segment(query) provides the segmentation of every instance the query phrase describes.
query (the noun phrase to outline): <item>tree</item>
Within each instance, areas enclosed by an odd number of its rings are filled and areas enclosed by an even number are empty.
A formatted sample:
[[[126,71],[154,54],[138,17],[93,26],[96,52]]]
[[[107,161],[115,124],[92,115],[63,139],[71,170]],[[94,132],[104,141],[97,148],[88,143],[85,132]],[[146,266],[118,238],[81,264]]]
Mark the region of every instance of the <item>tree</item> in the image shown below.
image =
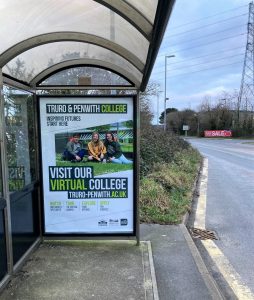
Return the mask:
[[[26,69],[25,62],[23,61],[19,58],[17,58],[12,67],[8,64],[6,66],[10,75],[14,78],[16,78],[22,81],[28,82],[33,78],[34,74],[34,69],[28,70]]]
[[[157,96],[159,92],[159,84],[154,82],[149,82],[146,89],[144,92],[140,93],[140,121],[141,129],[144,129],[151,126],[152,125],[152,121],[154,116],[151,110],[151,97]]]
[[[191,133],[195,132],[195,123],[196,125],[195,116],[195,111],[194,111],[190,109],[185,109],[181,111],[175,110],[177,109],[172,109],[172,110],[169,114],[168,112],[167,123],[168,130],[175,133],[176,134],[181,134],[183,131],[183,125],[189,125],[190,129],[189,133]]]
[[[166,115],[173,112],[177,112],[178,110],[175,108],[167,108],[166,110]],[[159,119],[160,124],[164,124],[164,114],[165,112],[163,111],[160,116]]]

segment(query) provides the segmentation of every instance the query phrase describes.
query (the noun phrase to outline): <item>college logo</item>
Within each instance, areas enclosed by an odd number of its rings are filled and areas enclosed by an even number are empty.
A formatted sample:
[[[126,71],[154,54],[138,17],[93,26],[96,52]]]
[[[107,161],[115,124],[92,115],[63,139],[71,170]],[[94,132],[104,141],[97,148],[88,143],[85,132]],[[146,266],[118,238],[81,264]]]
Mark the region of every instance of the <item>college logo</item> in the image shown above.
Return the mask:
[[[119,224],[119,220],[117,219],[109,219],[109,225],[114,226],[118,226]]]
[[[127,226],[128,224],[128,219],[120,219],[120,225],[123,226]]]
[[[107,226],[108,222],[105,220],[100,220],[98,223],[99,226]]]

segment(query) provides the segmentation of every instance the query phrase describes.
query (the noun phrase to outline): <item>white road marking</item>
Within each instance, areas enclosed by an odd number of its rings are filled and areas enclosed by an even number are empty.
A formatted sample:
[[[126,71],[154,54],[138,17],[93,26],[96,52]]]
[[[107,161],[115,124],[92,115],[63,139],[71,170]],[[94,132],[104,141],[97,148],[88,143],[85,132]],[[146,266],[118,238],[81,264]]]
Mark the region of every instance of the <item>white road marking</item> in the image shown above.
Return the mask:
[[[199,194],[198,200],[197,207],[194,224],[194,227],[202,229],[205,229],[206,208],[206,198],[207,192],[208,172],[208,158],[204,158],[203,163],[203,168],[201,176],[201,180]]]
[[[240,275],[237,273],[228,260],[217,246],[212,240],[203,240],[202,243],[208,252],[210,256],[215,263],[220,272],[237,297],[242,300],[250,300],[254,299],[254,296],[249,288],[243,284]]]
[[[215,243],[211,240],[203,240],[202,243],[206,249],[213,261],[228,284],[232,289],[236,296],[241,300],[254,300],[254,295],[248,287],[244,285],[239,274],[238,274],[225,256]],[[205,229],[206,209],[207,192],[208,172],[208,160],[209,159],[205,158],[203,164],[203,169],[201,177],[200,192],[198,199],[196,213],[194,223],[194,227],[202,229]]]

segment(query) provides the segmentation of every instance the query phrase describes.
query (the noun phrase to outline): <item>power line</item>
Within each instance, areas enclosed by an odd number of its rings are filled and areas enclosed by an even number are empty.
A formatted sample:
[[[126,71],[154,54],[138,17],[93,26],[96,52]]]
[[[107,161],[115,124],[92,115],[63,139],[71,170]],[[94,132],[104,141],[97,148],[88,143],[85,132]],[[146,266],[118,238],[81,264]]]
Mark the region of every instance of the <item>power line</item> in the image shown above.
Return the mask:
[[[196,73],[205,71],[210,70],[218,69],[223,67],[232,65],[239,64],[241,63],[242,65],[242,61],[239,61],[234,63],[222,65],[217,67],[204,69],[196,71],[184,73],[179,74],[171,76],[169,75],[170,78],[176,77],[184,75]]]
[[[237,32],[242,31],[243,24],[225,29],[223,28],[235,25],[232,20],[235,19],[245,17],[249,13],[239,14],[239,11],[238,14],[232,17],[223,18],[217,18],[218,21],[212,20],[207,24],[193,25],[194,28],[183,31],[184,29],[176,31],[173,35],[168,34],[165,38],[167,39],[167,44],[169,44],[169,38],[178,37],[182,36],[182,42],[174,44],[171,41],[172,47],[164,46],[163,49],[164,51],[168,49],[167,54],[157,56],[157,57],[178,53],[186,52],[190,50],[203,47],[204,48],[197,51],[207,51],[204,47],[215,43],[218,50],[220,45],[218,44],[224,41],[236,38],[241,41],[244,39],[239,36],[245,36],[248,32],[244,32],[237,34],[232,31],[233,35],[228,34],[228,35],[220,38],[217,36],[221,33],[233,30],[237,28],[241,29]],[[168,74],[169,78],[179,77],[183,76],[187,77],[192,74],[224,68],[235,65],[239,65],[243,63],[243,60],[229,63],[229,58],[232,62],[232,57],[239,57],[243,55],[243,53],[237,54],[231,53],[225,57],[221,57],[224,53],[245,48],[242,46],[224,50],[223,50],[204,55],[199,56],[189,59],[184,59],[180,61],[170,63],[170,66],[177,64],[174,69],[169,69]],[[233,11],[248,6],[244,5],[239,7],[197,20],[193,21],[174,27],[169,27],[170,30],[182,27],[199,22],[199,21],[228,13],[229,11]],[[197,40],[201,40],[198,44],[196,43],[192,46],[184,48],[177,45],[182,45],[186,43],[190,43]],[[206,35],[202,35],[201,29],[210,27],[208,26],[219,25],[209,29],[210,33]],[[190,35],[198,36],[191,40],[185,41],[184,33],[187,36],[190,31],[194,33]],[[200,62],[199,58],[215,56],[213,55],[218,55],[207,62]],[[165,65],[163,71],[152,72],[152,77],[156,78],[157,74],[165,72]],[[206,43],[204,39],[211,36],[216,36]],[[217,28],[222,29],[216,32],[211,32]],[[200,69],[192,72],[189,68],[196,69]],[[238,23],[243,23],[242,20],[237,20]],[[231,23],[226,24],[226,22],[231,20]],[[225,46],[227,44],[225,43],[219,44]],[[196,66],[200,66],[200,68],[193,68]],[[192,64],[188,66],[187,62]],[[244,21],[245,25],[248,21]],[[226,42],[230,45],[231,42]],[[210,49],[213,47],[206,47]],[[193,63],[196,58],[197,61]],[[240,50],[236,52],[240,53]],[[184,58],[184,55],[180,55]],[[185,69],[186,73],[183,69]]]
[[[219,52],[215,52],[205,55],[194,57],[188,59],[184,59],[179,61],[170,63],[170,66],[178,64],[182,64],[183,63],[188,62],[202,58],[216,56],[214,55],[220,54],[222,53],[220,50]],[[235,50],[244,48],[242,45],[241,47],[237,47],[226,50],[223,49],[223,52],[224,53],[235,51]],[[164,68],[164,70],[162,71],[158,70],[158,71],[153,72],[153,76],[155,74],[159,74],[165,72],[165,67],[164,65],[160,68],[156,68],[159,69]],[[227,56],[223,58],[226,59],[229,57],[233,57],[231,56]],[[239,54],[237,55],[241,55],[243,54]]]
[[[241,54],[229,56],[228,57],[224,57],[219,59],[212,60],[214,61],[200,63],[191,65],[186,65],[186,66],[173,69],[169,69],[169,71],[175,71],[183,69],[189,68],[200,65],[212,63],[216,61],[225,60],[226,58],[230,58],[240,56],[245,54],[243,53],[241,53]],[[153,74],[160,74],[165,72],[165,69],[162,71],[153,72]]]
[[[207,42],[204,44],[198,45],[191,47],[186,48],[178,50],[177,51],[178,53],[181,52],[192,49],[197,48],[208,45],[213,43],[220,42],[224,40],[225,40],[237,37],[238,36],[246,35],[246,31],[245,33],[243,33],[229,37],[228,37],[221,39],[209,42]],[[166,56],[164,55],[159,55],[162,56]]]
[[[221,54],[221,51],[217,52],[214,52],[209,54],[196,57],[192,57],[191,60],[193,60],[201,58],[213,56],[219,54]],[[234,51],[235,50],[244,48],[244,46],[240,46],[242,47],[237,47],[226,50],[223,49],[223,53],[228,52]],[[172,65],[182,63],[188,61],[190,61],[190,59],[185,59],[187,60],[182,60],[175,62],[169,64]]]
[[[239,54],[238,54],[225,57],[221,58],[215,59],[209,62],[204,62],[190,65],[186,65],[186,66],[173,69],[169,69],[170,71],[174,71],[183,69],[190,68],[195,66],[207,64],[222,60],[226,60],[224,59],[240,56],[245,54],[243,53]],[[159,71],[152,73],[155,74],[159,74],[165,72],[165,68],[163,71]]]
[[[198,30],[202,30],[204,28],[214,25],[222,23],[227,21],[233,19],[244,16],[248,15],[248,13],[246,13],[241,15],[230,17],[231,18],[221,20],[216,22],[201,26],[200,27],[189,30],[175,34],[166,36],[165,37],[164,39],[171,38],[175,36],[177,36],[188,33],[194,31]]]
[[[188,25],[199,22],[203,20],[205,20],[209,18],[213,18],[213,17],[227,13],[230,11],[237,10],[239,10],[239,8],[245,7],[248,5],[244,5],[237,7],[233,9],[227,10],[216,14],[201,18],[201,19],[194,20],[187,23],[182,24],[178,26],[171,27],[171,29],[174,29],[186,26],[187,25]]]
[[[189,68],[200,65],[205,64],[213,63],[214,62],[224,60],[227,58],[230,58],[244,55],[246,53],[240,53],[242,54],[238,54],[225,57],[221,58],[215,59],[209,62],[204,62],[196,64],[188,65],[187,66],[173,69],[170,69],[170,71],[172,71],[186,68],[187,67]]]
[[[238,26],[235,26],[231,28],[219,31],[209,34],[199,37],[189,40],[179,43],[174,44],[173,42],[174,47],[175,45],[179,45],[192,42],[193,41],[197,40],[211,36],[218,34],[223,32],[230,31],[235,28],[240,28],[239,24]],[[244,24],[245,26],[248,24]]]

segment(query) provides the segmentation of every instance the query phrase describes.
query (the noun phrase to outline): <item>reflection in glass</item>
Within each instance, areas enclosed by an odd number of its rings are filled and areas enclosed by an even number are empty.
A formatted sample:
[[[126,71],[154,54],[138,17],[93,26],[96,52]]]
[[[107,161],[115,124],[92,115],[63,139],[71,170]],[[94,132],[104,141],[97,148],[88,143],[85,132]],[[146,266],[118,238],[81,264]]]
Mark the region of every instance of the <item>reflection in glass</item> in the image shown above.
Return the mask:
[[[13,260],[15,265],[23,255],[35,241],[39,234],[38,201],[38,188],[34,184],[36,180],[36,172],[35,131],[34,106],[32,94],[6,86],[4,88],[4,108],[7,148],[7,161],[9,173],[8,183],[9,183],[12,238]]]
[[[76,67],[74,68],[70,68],[59,72],[51,76],[42,82],[40,85],[82,85],[82,78],[84,81],[84,85],[111,85],[130,86],[129,82],[119,75],[112,72],[104,69],[92,67]]]
[[[4,106],[5,112],[6,137],[7,143],[7,160],[9,171],[9,190],[12,192],[22,190],[27,185],[35,180],[35,156],[34,123],[34,117],[32,95],[29,93],[17,90],[9,87],[4,87],[4,96],[5,102]]]

